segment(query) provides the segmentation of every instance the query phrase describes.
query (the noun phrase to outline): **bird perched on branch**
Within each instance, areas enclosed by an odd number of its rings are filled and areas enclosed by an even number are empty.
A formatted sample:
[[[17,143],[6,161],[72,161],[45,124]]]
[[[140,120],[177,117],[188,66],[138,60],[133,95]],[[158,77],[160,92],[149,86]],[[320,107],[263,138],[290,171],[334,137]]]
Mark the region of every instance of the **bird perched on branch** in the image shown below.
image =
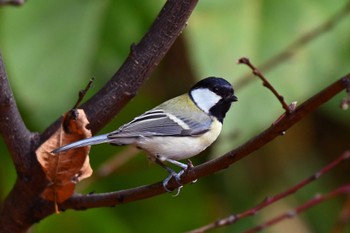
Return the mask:
[[[230,108],[232,102],[237,101],[237,97],[234,94],[234,90],[229,82],[222,78],[214,77],[208,77],[198,82],[191,88],[189,92],[169,100],[148,111],[112,132],[105,134],[85,139],[63,146],[52,151],[52,153],[59,153],[74,148],[104,143],[109,143],[113,145],[125,145],[132,144],[149,153],[149,158],[157,163],[167,170],[169,175],[163,182],[164,189],[168,191],[167,186],[168,181],[174,176],[179,184],[181,176],[189,165],[177,161],[192,157],[203,151],[215,141],[221,132],[223,121],[227,112]],[[173,170],[164,164],[164,162],[168,162],[183,168],[178,174]]]

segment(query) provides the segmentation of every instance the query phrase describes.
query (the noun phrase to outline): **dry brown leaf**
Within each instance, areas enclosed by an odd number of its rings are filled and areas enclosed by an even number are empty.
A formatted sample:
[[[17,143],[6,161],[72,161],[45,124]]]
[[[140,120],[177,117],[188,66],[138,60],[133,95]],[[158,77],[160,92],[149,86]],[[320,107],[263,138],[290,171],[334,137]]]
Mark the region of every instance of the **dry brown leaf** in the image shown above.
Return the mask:
[[[51,151],[61,146],[86,138],[91,137],[91,132],[86,127],[89,123],[86,117],[85,112],[81,109],[74,109],[65,114],[63,122],[60,128],[45,142],[36,151],[37,158],[50,183],[46,188],[42,195],[44,199],[55,202],[57,212],[57,203],[61,203],[68,199],[74,192],[75,186],[77,182],[92,175],[92,170],[90,166],[88,154],[91,146],[72,149],[67,151],[56,154],[51,153]]]

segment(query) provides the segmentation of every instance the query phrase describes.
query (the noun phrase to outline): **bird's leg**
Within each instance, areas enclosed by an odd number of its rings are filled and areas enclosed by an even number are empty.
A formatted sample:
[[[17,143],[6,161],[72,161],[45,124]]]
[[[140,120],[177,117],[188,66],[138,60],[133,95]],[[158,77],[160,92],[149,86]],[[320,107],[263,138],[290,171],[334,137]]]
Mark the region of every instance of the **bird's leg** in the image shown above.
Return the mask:
[[[167,161],[182,168],[182,170],[178,173],[177,173],[175,177],[178,183],[180,183],[181,179],[181,177],[184,173],[188,171],[192,168],[193,168],[193,164],[192,164],[191,160],[188,159],[188,163],[186,164],[180,162],[175,160],[170,159],[166,159],[166,161]],[[194,180],[194,181],[191,182],[194,183],[198,180]]]
[[[178,187],[177,192],[178,194],[183,185],[179,182],[178,175],[178,173],[177,173],[173,170],[165,165],[157,156],[155,159],[155,161],[156,163],[166,170],[169,174],[169,176],[165,179],[163,181],[163,185],[164,189],[168,192],[172,192],[172,190],[169,190],[167,187],[169,180],[173,177],[175,177],[175,179],[180,186]]]
[[[180,167],[184,170],[188,169],[188,165],[172,159],[164,159],[167,161],[175,165]]]

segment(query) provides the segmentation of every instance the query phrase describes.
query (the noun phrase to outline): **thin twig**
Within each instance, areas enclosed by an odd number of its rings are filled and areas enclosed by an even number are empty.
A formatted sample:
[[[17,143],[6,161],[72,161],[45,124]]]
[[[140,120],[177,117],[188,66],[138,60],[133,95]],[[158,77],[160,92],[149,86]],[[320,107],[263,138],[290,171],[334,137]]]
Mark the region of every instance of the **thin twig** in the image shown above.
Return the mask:
[[[273,225],[278,223],[285,219],[292,218],[310,208],[320,203],[343,194],[349,194],[350,192],[350,183],[347,184],[342,186],[328,193],[321,195],[323,194],[317,194],[316,196],[305,203],[294,209],[286,212],[260,225],[245,231],[245,233],[253,233],[258,232],[272,226]]]
[[[350,74],[345,76],[318,93],[296,108],[294,114],[289,114],[275,124],[272,124],[269,128],[236,149],[229,152],[217,158],[195,167],[181,177],[181,183],[186,184],[202,177],[207,176],[221,170],[225,169],[234,163],[251,154],[277,137],[283,132],[298,122],[306,116],[314,111],[337,94],[346,88],[346,84],[350,79]],[[61,205],[61,208],[66,209],[76,209],[76,210],[106,206],[113,206],[138,200],[149,198],[164,193],[165,191],[161,182],[147,185],[125,190],[107,193],[85,195],[77,194],[69,199]],[[173,179],[171,179],[168,184],[168,189],[175,189],[179,187],[179,183]]]
[[[85,89],[80,90],[79,93],[78,98],[75,104],[72,109],[71,109],[65,114],[63,118],[62,123],[63,128],[66,133],[70,133],[70,125],[72,120],[75,121],[78,117],[79,114],[77,109],[81,102],[85,96],[88,90],[92,87],[93,82],[94,78],[90,79],[90,80],[85,88]]]
[[[313,175],[306,179],[302,181],[285,191],[276,195],[271,197],[267,197],[264,201],[255,207],[241,213],[228,216],[228,217],[221,219],[209,224],[194,230],[190,231],[189,233],[202,233],[212,229],[221,227],[233,224],[242,219],[246,217],[255,215],[262,209],[292,194],[293,194],[310,183],[318,179],[325,174],[338,165],[342,162],[350,158],[350,151],[346,151],[340,156],[335,160],[324,167]]]
[[[289,114],[293,112],[293,109],[289,107],[289,105],[284,101],[284,97],[277,92],[277,91],[269,82],[260,71],[260,70],[255,67],[250,61],[248,58],[244,57],[243,57],[239,59],[238,63],[240,64],[244,64],[250,67],[254,75],[255,75],[261,79],[263,83],[263,87],[264,86],[270,90],[276,97],[280,102],[282,106],[286,111],[287,114]]]
[[[94,78],[91,78],[86,87],[85,88],[85,89],[79,91],[79,96],[77,101],[73,108],[74,109],[78,108],[78,107],[82,101],[89,89],[90,90],[92,88],[93,84]]]
[[[280,64],[287,61],[295,55],[298,50],[305,46],[309,44],[313,41],[332,29],[348,16],[350,12],[350,1],[348,1],[344,7],[337,12],[326,21],[320,25],[317,26],[313,29],[304,34],[289,45],[283,50],[279,53],[271,57],[270,59],[258,66],[261,72],[265,73]],[[249,73],[240,78],[236,84],[236,88],[240,89],[241,88],[249,83],[255,79],[248,78],[252,75]]]

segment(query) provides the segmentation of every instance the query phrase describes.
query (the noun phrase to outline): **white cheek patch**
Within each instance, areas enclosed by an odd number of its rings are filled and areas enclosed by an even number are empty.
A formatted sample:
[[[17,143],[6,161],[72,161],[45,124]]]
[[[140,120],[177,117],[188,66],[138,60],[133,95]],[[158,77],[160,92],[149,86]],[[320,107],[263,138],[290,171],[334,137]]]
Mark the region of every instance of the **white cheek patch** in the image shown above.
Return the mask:
[[[219,102],[222,97],[218,95],[210,90],[206,88],[199,88],[201,89],[196,89],[191,91],[191,95],[194,101],[200,109],[207,113],[209,113],[209,110]]]

